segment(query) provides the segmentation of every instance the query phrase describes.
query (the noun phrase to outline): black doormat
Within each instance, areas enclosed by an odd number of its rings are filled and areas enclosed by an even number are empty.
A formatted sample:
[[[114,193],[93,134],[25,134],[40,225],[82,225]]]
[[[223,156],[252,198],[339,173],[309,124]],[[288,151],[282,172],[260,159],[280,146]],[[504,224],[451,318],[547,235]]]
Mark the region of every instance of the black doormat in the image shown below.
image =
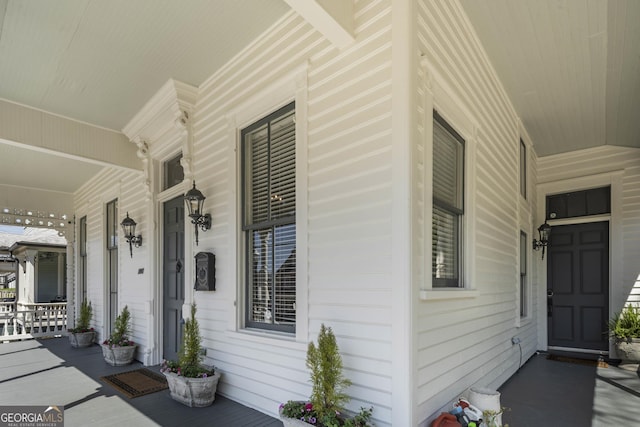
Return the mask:
[[[585,359],[549,354],[546,359],[551,360],[579,364],[590,366],[605,368],[609,367],[608,363],[602,360],[595,360]]]
[[[101,380],[113,387],[125,395],[130,398],[134,398],[160,391],[168,388],[165,376],[143,368],[135,370],[107,376],[101,377]]]

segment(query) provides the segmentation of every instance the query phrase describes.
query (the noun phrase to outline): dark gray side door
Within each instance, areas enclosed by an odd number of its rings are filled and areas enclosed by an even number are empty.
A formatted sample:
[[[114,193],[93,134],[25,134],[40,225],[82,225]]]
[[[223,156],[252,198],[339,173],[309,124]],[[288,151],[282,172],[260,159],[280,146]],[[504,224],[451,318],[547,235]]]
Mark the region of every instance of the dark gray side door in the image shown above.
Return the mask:
[[[176,360],[182,340],[182,307],[184,303],[184,198],[181,196],[165,203],[164,207],[163,268],[163,358]]]
[[[608,350],[607,327],[609,300],[609,224],[607,221],[581,224],[557,226],[552,228],[548,250],[547,273],[547,288],[548,342],[551,351],[554,347],[584,350],[588,352],[599,353]]]

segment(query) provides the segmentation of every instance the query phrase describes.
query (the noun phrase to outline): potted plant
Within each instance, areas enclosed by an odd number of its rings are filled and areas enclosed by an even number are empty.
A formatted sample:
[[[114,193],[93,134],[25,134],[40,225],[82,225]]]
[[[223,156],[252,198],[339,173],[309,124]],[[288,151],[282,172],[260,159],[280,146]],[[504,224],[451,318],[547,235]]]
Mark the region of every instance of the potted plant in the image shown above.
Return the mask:
[[[133,360],[137,346],[130,338],[131,326],[130,327],[131,316],[127,306],[125,306],[117,317],[110,337],[102,343],[102,350],[105,361],[112,366],[121,366],[130,364]]]
[[[341,426],[350,427],[362,427],[371,426],[370,421],[373,408],[361,408],[360,412],[352,416],[343,413],[343,407],[351,398],[343,391],[351,385],[351,381],[343,376],[342,370],[343,366],[341,356],[332,329],[322,324],[317,341],[317,347],[312,341],[308,344],[306,364],[311,373],[312,392],[309,401],[289,401],[280,405],[279,413],[285,427],[300,427],[304,426],[335,427]]]
[[[92,307],[91,302],[84,300],[80,307],[79,316],[76,318],[75,327],[67,330],[70,343],[72,347],[77,348],[90,346],[93,342],[95,338],[95,329],[89,326],[92,316]]]
[[[207,367],[202,364],[203,352],[199,327],[196,317],[196,305],[194,302],[191,306],[191,317],[185,321],[182,346],[177,361],[164,360],[160,370],[166,376],[171,398],[190,407],[203,407],[210,406],[214,401],[220,374],[213,367]]]
[[[629,303],[622,311],[614,316],[609,322],[609,334],[614,340],[614,346],[618,355],[622,361],[620,367],[632,369],[637,368],[640,361],[640,308]]]

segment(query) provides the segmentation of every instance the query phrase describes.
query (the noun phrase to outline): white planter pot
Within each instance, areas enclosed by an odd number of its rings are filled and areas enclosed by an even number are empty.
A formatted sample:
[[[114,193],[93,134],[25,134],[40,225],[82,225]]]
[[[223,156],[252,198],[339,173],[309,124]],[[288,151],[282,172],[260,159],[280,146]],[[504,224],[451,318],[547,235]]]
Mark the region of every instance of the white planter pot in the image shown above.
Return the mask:
[[[280,416],[280,418],[283,423],[283,427],[306,427],[311,426],[313,427],[313,425],[303,421],[297,419]]]
[[[69,341],[72,347],[76,348],[87,347],[93,344],[95,337],[95,331],[90,331],[88,332],[81,332],[77,333],[69,332],[68,337],[69,337]]]
[[[130,364],[133,360],[137,346],[138,345],[117,347],[118,346],[110,347],[109,345],[101,344],[104,360],[109,364],[113,366],[122,366]]]
[[[619,367],[624,368],[622,369],[637,370],[640,363],[640,338],[633,338],[631,342],[621,341],[615,343],[616,352],[618,356],[622,361]]]
[[[280,407],[279,410],[279,417],[283,423],[283,427],[304,427],[313,426],[313,424],[311,424],[296,418],[290,418],[283,416],[282,411],[282,407]],[[296,401],[294,402],[301,403],[308,403],[306,402],[300,401]]]
[[[493,421],[498,426],[502,426],[502,414],[498,414],[501,412],[500,396],[501,394],[495,390],[487,388],[480,388],[472,387],[469,392],[469,397],[468,399],[469,403],[477,408],[481,411],[493,411],[496,415]]]
[[[189,407],[203,407],[210,406],[215,399],[215,394],[217,389],[217,385],[220,378],[220,373],[216,370],[214,375],[203,378],[186,378],[175,373],[171,372],[164,372],[170,392],[170,396],[175,400]]]

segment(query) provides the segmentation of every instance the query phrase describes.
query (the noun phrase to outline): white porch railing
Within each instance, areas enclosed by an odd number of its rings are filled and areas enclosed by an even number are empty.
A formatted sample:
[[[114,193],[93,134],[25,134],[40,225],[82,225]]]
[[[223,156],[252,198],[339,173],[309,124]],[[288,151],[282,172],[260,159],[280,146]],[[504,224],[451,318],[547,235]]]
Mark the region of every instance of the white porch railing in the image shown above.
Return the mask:
[[[67,302],[61,303],[47,303],[19,304],[17,310],[9,311],[0,311],[0,342],[53,336],[60,335],[66,335],[67,323]],[[5,310],[4,302],[0,310]],[[9,304],[14,307],[13,303]]]

